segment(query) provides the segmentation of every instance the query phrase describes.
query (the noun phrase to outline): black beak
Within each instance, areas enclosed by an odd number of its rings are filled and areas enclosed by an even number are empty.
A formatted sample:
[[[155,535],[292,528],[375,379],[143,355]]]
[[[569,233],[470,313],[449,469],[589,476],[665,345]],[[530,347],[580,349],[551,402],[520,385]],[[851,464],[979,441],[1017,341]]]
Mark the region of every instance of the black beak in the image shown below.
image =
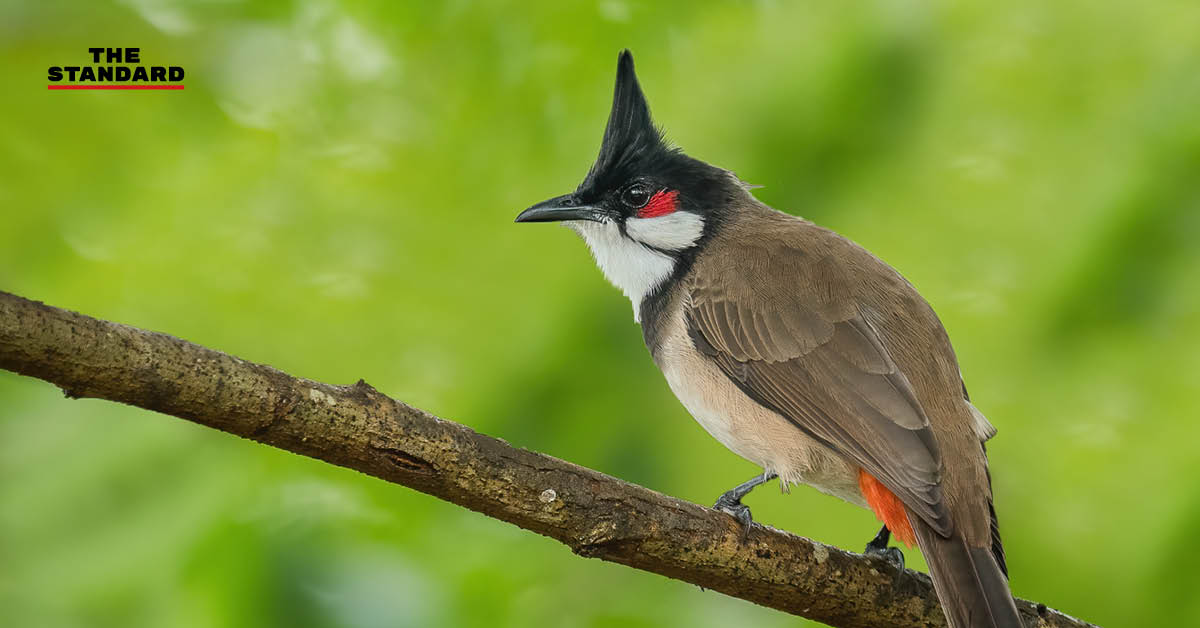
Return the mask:
[[[573,195],[568,194],[550,199],[534,205],[523,211],[516,217],[515,222],[545,222],[575,220],[603,221],[608,215],[606,211],[599,207],[579,204]]]

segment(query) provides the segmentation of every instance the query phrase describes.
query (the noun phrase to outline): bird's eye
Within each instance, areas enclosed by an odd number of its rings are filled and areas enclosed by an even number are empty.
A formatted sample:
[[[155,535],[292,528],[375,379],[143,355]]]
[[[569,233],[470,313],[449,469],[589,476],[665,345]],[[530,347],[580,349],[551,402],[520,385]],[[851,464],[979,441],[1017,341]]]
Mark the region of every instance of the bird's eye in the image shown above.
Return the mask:
[[[644,207],[648,202],[651,196],[651,192],[649,188],[642,184],[633,184],[624,190],[622,194],[622,202],[634,209],[638,209]]]

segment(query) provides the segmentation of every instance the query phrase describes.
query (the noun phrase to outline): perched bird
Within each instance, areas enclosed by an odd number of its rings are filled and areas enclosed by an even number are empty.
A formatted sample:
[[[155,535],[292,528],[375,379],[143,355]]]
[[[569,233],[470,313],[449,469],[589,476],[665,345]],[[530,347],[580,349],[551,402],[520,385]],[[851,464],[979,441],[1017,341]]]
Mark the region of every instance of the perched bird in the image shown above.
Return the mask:
[[[758,201],[733,173],[698,160],[667,144],[652,119],[628,50],[619,56],[614,100],[598,158],[576,191],[532,206],[516,217],[517,222],[561,221],[585,240],[605,276],[629,297],[650,353],[677,397],[705,430],[734,452],[763,468],[763,474],[723,494],[715,505],[750,525],[750,512],[740,501],[754,487],[778,476],[785,485],[799,482],[873,511],[885,525],[866,548],[902,564],[900,550],[887,547],[890,535],[923,551],[948,622],[954,628],[1021,627],[1009,585],[993,501],[985,446],[996,430],[970,402],[949,337],[931,307],[897,271],[854,242],[810,222],[773,209]]]

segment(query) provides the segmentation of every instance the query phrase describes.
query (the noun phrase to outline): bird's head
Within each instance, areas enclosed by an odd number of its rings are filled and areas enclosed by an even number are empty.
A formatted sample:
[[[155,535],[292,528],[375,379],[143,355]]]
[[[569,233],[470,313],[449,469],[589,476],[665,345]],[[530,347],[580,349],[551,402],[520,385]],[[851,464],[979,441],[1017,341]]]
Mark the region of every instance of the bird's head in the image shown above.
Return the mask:
[[[744,193],[742,185],[729,172],[692,158],[667,143],[651,118],[649,107],[635,75],[632,54],[626,50],[619,57],[613,104],[598,157],[583,181],[574,192],[544,201],[525,210],[516,218],[517,222],[570,221],[572,227],[581,232],[596,226],[576,224],[585,221],[613,228],[619,235],[666,254],[677,254],[695,246],[705,232],[707,223],[718,220],[734,194]]]
[[[587,242],[605,275],[629,296],[637,310],[642,300],[665,282],[679,266],[679,262],[695,252],[740,199],[748,195],[744,185],[729,172],[690,157],[668,144],[652,120],[648,104],[635,75],[632,54],[626,50],[619,57],[613,103],[598,158],[575,192],[553,198],[526,209],[516,218],[516,222],[541,222],[560,221],[579,233]]]

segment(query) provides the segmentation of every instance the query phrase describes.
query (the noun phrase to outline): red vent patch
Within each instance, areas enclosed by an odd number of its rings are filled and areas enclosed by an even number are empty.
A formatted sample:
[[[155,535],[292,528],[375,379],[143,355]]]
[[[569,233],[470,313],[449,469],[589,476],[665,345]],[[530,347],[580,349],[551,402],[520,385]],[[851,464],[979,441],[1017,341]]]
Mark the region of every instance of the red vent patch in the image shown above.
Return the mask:
[[[652,218],[667,215],[677,210],[677,200],[678,192],[674,190],[661,190],[652,196],[645,206],[638,211],[637,217],[642,218]]]
[[[865,499],[880,521],[886,525],[894,537],[911,547],[916,543],[915,534],[904,505],[895,495],[880,482],[864,470],[859,468],[859,481],[860,489]]]

